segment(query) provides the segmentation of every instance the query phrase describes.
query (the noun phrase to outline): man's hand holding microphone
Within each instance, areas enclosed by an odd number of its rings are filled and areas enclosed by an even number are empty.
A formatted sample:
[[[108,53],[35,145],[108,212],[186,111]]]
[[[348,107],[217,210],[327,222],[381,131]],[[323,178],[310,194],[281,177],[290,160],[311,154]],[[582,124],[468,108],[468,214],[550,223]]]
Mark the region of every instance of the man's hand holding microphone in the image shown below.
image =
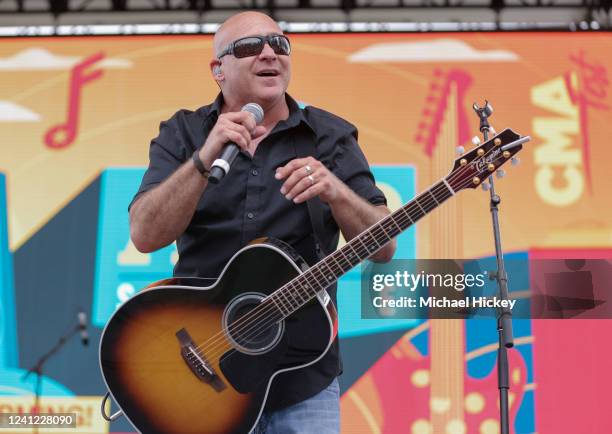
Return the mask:
[[[194,161],[197,167],[199,162],[195,161],[196,155],[205,168],[210,168],[209,181],[216,184],[229,172],[231,165],[241,148],[248,152],[251,141],[265,134],[267,129],[259,124],[263,121],[264,113],[262,109],[258,104],[250,103],[242,107],[241,112],[230,112],[219,115],[218,120],[208,136],[205,143],[194,157]]]

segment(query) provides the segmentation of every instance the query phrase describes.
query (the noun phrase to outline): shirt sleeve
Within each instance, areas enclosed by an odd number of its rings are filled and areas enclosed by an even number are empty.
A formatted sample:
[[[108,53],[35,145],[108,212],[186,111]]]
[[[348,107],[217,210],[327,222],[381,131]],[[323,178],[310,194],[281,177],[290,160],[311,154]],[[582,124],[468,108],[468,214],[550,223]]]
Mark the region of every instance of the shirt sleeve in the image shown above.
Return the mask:
[[[149,164],[141,182],[139,189],[128,207],[128,211],[139,196],[162,182],[179,168],[188,158],[188,149],[179,133],[175,123],[175,117],[161,123],[160,126],[159,135],[151,141],[149,152]]]
[[[350,132],[338,138],[335,144],[331,150],[330,160],[331,164],[331,171],[341,180],[350,187],[353,191],[373,205],[386,205],[387,202],[383,192],[376,186],[374,177],[371,171],[366,158],[359,146],[357,140],[357,130],[353,128]]]

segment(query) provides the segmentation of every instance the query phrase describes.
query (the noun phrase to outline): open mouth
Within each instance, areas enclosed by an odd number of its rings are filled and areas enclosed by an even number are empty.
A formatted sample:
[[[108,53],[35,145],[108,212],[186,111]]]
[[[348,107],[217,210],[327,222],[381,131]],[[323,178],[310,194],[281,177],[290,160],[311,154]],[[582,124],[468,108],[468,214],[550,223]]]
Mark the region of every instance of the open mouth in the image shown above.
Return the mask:
[[[275,77],[279,75],[280,74],[276,71],[272,70],[265,70],[258,72],[256,75],[260,77]]]

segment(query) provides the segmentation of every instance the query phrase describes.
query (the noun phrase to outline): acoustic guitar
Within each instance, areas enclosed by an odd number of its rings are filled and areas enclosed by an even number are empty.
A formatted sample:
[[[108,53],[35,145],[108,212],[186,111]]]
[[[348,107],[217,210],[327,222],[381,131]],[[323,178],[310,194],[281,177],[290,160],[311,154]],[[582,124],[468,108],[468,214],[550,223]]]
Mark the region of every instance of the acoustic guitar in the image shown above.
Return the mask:
[[[520,150],[529,137],[521,137],[509,128],[456,159],[450,173],[404,206],[382,219],[310,268],[290,246],[276,239],[264,238],[253,241],[234,255],[213,285],[196,278],[172,278],[153,283],[128,300],[112,315],[102,333],[100,345],[100,367],[108,390],[123,413],[138,431],[145,433],[248,433],[258,421],[272,382],[279,374],[311,365],[323,357],[337,334],[337,313],[326,289],[348,271],[370,256],[395,237],[461,190],[475,188]]]

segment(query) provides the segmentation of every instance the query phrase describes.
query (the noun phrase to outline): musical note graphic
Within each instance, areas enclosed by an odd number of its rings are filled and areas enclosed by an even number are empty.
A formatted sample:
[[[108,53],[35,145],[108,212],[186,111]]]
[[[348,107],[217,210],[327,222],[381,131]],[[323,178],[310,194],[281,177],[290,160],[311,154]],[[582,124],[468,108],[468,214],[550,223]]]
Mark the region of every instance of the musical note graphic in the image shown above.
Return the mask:
[[[46,133],[44,139],[46,146],[53,149],[59,149],[67,147],[75,140],[78,130],[78,122],[81,92],[82,87],[89,82],[100,78],[104,74],[102,70],[87,71],[87,68],[103,59],[105,56],[103,52],[99,52],[88,57],[73,67],[71,71],[71,76],[69,93],[69,97],[66,122],[51,127]]]

